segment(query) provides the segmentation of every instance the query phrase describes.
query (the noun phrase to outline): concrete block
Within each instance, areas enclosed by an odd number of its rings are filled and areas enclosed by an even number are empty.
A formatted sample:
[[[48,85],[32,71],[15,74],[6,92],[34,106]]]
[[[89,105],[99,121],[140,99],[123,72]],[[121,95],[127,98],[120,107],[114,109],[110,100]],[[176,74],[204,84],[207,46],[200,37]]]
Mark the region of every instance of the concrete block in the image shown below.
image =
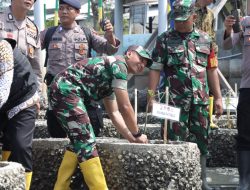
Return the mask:
[[[25,171],[21,164],[13,162],[0,161],[0,189],[3,190],[25,190]]]
[[[129,143],[125,140],[114,138],[97,138],[97,146],[108,185],[110,190],[114,190],[119,189],[123,190],[158,189],[180,190],[195,189],[201,189],[199,156],[199,151],[195,143],[176,142],[172,142],[168,144],[164,144],[160,141],[153,141],[149,144],[139,144]],[[66,139],[50,139],[36,139],[33,141],[34,161],[34,175],[32,185],[32,189],[37,190],[52,189],[56,179],[56,175],[63,155],[65,145],[67,145],[69,141]],[[82,178],[75,177],[81,175],[77,169],[78,174],[75,175],[73,180],[72,189],[85,189],[82,185]],[[74,183],[79,185],[77,187]]]

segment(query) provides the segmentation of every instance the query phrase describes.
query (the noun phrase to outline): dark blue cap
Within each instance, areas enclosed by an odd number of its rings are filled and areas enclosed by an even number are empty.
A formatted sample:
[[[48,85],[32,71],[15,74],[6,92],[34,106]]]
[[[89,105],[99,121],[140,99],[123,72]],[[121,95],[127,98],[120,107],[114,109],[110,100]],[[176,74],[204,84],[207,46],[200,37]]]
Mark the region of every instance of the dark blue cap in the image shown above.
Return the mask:
[[[59,3],[60,4],[67,4],[76,9],[81,9],[81,5],[79,0],[60,0]]]

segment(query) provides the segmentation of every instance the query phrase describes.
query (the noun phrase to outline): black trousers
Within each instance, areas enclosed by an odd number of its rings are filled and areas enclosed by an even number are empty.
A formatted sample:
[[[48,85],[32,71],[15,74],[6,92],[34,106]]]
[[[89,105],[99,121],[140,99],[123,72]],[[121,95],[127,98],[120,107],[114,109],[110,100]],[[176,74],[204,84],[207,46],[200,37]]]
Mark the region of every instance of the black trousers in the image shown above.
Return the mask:
[[[93,106],[92,105],[88,105],[87,108],[87,112],[90,119],[90,121],[93,127],[94,132],[96,137],[98,137],[100,132],[100,129],[103,128],[103,122],[102,109],[101,107],[97,105]],[[63,138],[67,137],[66,133],[60,125],[60,124],[57,120],[56,116],[54,115],[53,110],[47,110],[46,115],[47,119],[47,123],[48,131],[51,137],[56,138]]]
[[[0,116],[0,121],[6,121],[3,123],[1,123],[3,130],[2,142],[3,144],[3,151],[11,151],[10,158],[9,156],[9,161],[17,162],[21,164],[22,164],[25,169],[26,172],[31,172],[33,168],[32,167],[32,147],[33,135],[35,127],[36,111],[36,107],[35,105],[33,106],[28,108],[20,112],[12,118],[8,120],[7,116],[2,114]]]
[[[242,88],[244,89],[240,89],[240,91],[237,109],[237,124],[238,134],[236,138],[237,142],[237,150],[240,151],[250,151],[250,88]]]

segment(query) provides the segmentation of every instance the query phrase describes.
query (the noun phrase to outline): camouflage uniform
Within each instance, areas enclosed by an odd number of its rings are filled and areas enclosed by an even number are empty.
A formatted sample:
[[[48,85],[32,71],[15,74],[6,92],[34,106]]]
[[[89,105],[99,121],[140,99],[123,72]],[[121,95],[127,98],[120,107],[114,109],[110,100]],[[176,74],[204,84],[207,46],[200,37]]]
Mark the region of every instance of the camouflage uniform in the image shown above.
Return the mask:
[[[120,56],[110,56],[106,57],[99,57],[86,59],[78,62],[70,66],[63,72],[57,75],[49,88],[48,95],[51,106],[61,125],[67,133],[71,143],[67,149],[78,154],[78,160],[80,163],[91,158],[98,156],[96,148],[95,137],[88,115],[86,111],[86,106],[92,102],[90,101],[97,101],[105,97],[109,96],[113,99],[113,88],[127,89],[127,66],[124,57]]]
[[[214,16],[213,11],[206,7],[202,8],[198,7],[196,9],[197,18],[195,22],[195,27],[205,32],[209,35],[212,40],[212,46],[214,49],[216,56],[218,52],[218,47],[216,43],[216,32],[214,30],[215,19]]]
[[[37,27],[27,16],[24,21],[16,21],[13,15],[12,14],[10,7],[3,12],[0,12],[0,32],[5,32],[5,31],[13,33],[14,37],[14,38],[17,42],[17,47],[21,50],[23,54],[27,56],[34,72],[36,74],[39,84],[39,90],[41,93],[42,89],[42,68],[40,64],[40,55],[41,51],[40,44],[39,32]]]
[[[157,40],[155,49],[153,51],[152,58],[154,63],[150,68],[154,70],[164,70],[166,78],[165,79],[165,83],[169,88],[169,105],[177,107],[181,109],[181,113],[180,122],[170,122],[168,134],[171,140],[178,140],[189,141],[197,143],[202,154],[207,154],[208,120],[208,98],[209,98],[207,78],[207,69],[214,67],[213,63],[210,60],[208,63],[209,58],[214,55],[211,46],[211,40],[207,34],[195,28],[190,34],[181,34],[172,29],[168,32],[166,32],[159,36]]]
[[[116,53],[119,47],[120,41],[116,38],[116,47],[108,43],[106,39],[98,35],[93,31],[90,32],[89,38],[87,38],[82,28],[75,22],[75,26],[69,30],[64,29],[61,25],[58,26],[50,41],[48,51],[48,59],[47,72],[46,76],[50,76],[51,80],[57,74],[63,70],[77,61],[83,60],[89,56],[88,54],[89,48],[93,49],[99,53],[106,53],[109,55]],[[91,121],[94,126],[96,136],[99,136],[99,129],[103,127],[102,110],[99,104],[94,102],[88,107],[88,111]],[[46,116],[47,114],[47,124],[49,132],[52,137],[58,137],[60,138],[65,137],[66,134],[62,131],[51,110],[48,110]],[[41,31],[41,40],[42,48],[44,48],[44,43],[43,43],[47,30]],[[92,42],[88,43],[87,39],[88,39]],[[87,47],[89,43],[92,47]],[[48,78],[45,80],[49,81]]]

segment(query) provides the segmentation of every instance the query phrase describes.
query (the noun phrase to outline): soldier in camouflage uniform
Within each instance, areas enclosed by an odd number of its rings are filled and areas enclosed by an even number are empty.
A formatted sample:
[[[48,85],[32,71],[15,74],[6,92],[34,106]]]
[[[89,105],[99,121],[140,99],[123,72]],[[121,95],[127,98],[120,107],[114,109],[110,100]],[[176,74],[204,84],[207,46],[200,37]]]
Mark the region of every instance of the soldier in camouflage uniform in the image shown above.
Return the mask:
[[[45,79],[47,85],[49,86],[54,77],[60,72],[76,62],[90,57],[90,49],[92,49],[99,53],[104,53],[111,55],[117,52],[120,42],[115,36],[113,32],[113,27],[109,20],[106,21],[105,26],[105,38],[97,35],[95,31],[84,26],[82,27],[76,23],[75,19],[80,13],[81,5],[79,0],[59,0],[59,10],[58,12],[60,20],[60,24],[52,35],[49,44],[47,52],[48,54],[47,71]],[[56,184],[55,189],[65,189],[69,188],[70,182],[71,170],[67,168],[75,168],[74,166],[77,162],[75,155],[70,152],[66,151],[64,158],[69,161],[61,164]],[[96,136],[99,136],[99,131],[103,124],[102,109],[98,103],[93,100],[86,108]],[[47,125],[50,136],[56,138],[65,138],[67,135],[60,125],[50,105],[46,113],[47,119]],[[45,47],[45,37],[49,29],[46,29],[41,32],[41,44],[43,50]]]
[[[70,140],[70,145],[68,146],[66,154],[74,155],[77,160],[73,168],[67,168],[74,171],[75,167],[79,164],[89,189],[98,189],[103,190],[107,189],[106,182],[96,148],[95,136],[85,107],[93,101],[97,101],[103,99],[105,107],[112,121],[117,129],[129,142],[142,143],[146,143],[147,139],[146,135],[142,135],[138,129],[134,115],[134,111],[130,103],[127,91],[127,78],[129,73],[135,74],[143,71],[145,66],[149,67],[152,63],[149,53],[142,46],[130,46],[124,56],[114,56],[90,58],[78,62],[70,66],[64,71],[58,74],[50,86],[48,94],[50,103],[57,118],[63,128],[66,132]],[[56,184],[54,189],[58,189],[63,188]],[[66,157],[64,157],[62,163],[67,162]],[[60,166],[59,173],[61,169]]]
[[[91,48],[92,49],[99,53],[105,53],[111,55],[117,52],[120,44],[120,41],[114,36],[113,31],[113,26],[108,19],[105,23],[105,38],[97,35],[95,31],[84,26],[86,29],[83,30],[75,21],[76,17],[80,14],[81,5],[79,0],[59,0],[59,12],[60,24],[52,35],[51,40],[49,44],[48,50],[48,54],[47,73],[45,79],[48,87],[54,77],[61,71],[77,61],[82,60],[86,58],[91,56],[89,52]],[[47,124],[49,133],[51,137],[58,138],[62,138],[66,137],[65,131],[62,131],[60,126],[50,107],[49,108],[46,113],[47,117]],[[88,108],[89,115],[94,127],[95,135],[98,136],[100,128],[102,127],[102,110],[99,104],[93,102]],[[44,44],[45,36],[48,30],[46,29],[41,32],[41,45],[43,50],[45,48]],[[88,30],[88,34],[84,33]]]
[[[215,98],[215,107],[217,116],[222,115],[222,102],[217,71],[217,60],[215,56],[210,37],[205,33],[195,28],[194,23],[196,16],[194,9],[194,5],[191,0],[176,0],[173,5],[173,9],[171,16],[174,20],[175,24],[175,28],[161,34],[158,38],[152,54],[153,64],[150,68],[149,79],[149,90],[154,92],[158,84],[161,70],[164,70],[166,78],[165,79],[165,83],[169,88],[169,105],[180,108],[181,110],[180,122],[168,121],[168,131],[169,139],[176,140],[188,141],[197,143],[201,153],[201,160],[205,161],[207,153],[208,133],[208,108],[209,86]],[[206,183],[205,176],[202,174],[203,185],[203,189],[206,189]],[[206,165],[202,164],[202,173],[205,173]],[[152,107],[153,97],[151,100],[148,96],[150,100],[150,106]]]

